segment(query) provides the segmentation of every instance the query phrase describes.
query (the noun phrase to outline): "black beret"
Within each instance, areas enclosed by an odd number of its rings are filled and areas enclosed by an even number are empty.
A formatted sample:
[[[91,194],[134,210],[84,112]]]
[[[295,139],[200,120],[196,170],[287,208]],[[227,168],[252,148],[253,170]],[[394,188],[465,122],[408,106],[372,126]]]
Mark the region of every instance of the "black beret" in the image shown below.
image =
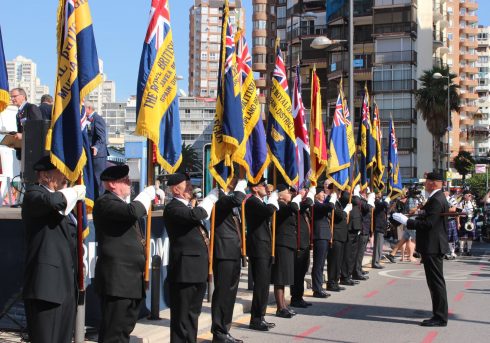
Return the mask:
[[[331,183],[329,185],[328,183],[327,189],[332,190],[334,189],[334,185],[335,184]]]
[[[282,192],[286,190],[289,190],[290,189],[289,186],[288,186],[284,184],[279,184],[276,186],[276,190],[279,192]]]
[[[107,168],[101,173],[100,178],[101,181],[115,181],[121,179],[125,177],[129,174],[129,167],[126,165],[115,165]]]
[[[190,179],[188,175],[189,174],[181,173],[176,173],[168,176],[167,182],[167,186],[173,186],[181,183]]]
[[[436,172],[428,172],[426,176],[426,180],[439,181],[443,181],[444,179],[440,173]]]
[[[262,178],[257,182],[255,183],[251,181],[248,181],[248,187],[253,187],[259,185],[263,183],[265,183],[266,179],[264,177],[260,177]]]
[[[324,187],[323,186],[319,186],[317,187],[316,188],[316,194],[318,194],[324,191]]]
[[[47,171],[52,170],[57,168],[52,164],[49,156],[44,156],[36,162],[33,166],[33,169],[36,171]]]

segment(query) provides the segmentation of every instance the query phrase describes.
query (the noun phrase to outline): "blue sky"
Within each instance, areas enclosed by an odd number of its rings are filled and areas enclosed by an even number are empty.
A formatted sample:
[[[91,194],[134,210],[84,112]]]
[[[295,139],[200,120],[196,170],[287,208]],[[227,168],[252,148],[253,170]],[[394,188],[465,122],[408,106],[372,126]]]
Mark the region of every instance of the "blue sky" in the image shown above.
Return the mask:
[[[128,96],[136,93],[136,83],[141,50],[148,22],[148,16],[151,0],[90,0],[96,41],[99,56],[104,62],[104,71],[108,79],[116,81],[116,95],[118,100],[125,100]],[[6,58],[10,60],[20,54],[37,62],[38,75],[43,84],[48,84],[52,93],[55,80],[56,56],[56,14],[58,1],[52,0],[4,0],[0,7],[0,21]],[[178,83],[180,88],[187,90],[188,62],[189,10],[194,0],[169,0],[176,55],[176,63],[177,73],[185,78]],[[479,1],[478,16],[482,25],[490,25],[490,0]],[[247,24],[247,36],[250,44],[252,5],[252,0],[242,0],[246,10]]]

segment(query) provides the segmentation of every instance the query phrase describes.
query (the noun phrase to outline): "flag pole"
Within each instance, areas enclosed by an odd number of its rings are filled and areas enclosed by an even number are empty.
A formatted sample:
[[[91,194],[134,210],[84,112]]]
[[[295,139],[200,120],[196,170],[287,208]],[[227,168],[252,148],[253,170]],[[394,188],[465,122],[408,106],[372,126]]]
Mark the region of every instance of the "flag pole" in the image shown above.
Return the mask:
[[[208,252],[209,259],[208,262],[208,302],[211,302],[214,291],[213,274],[214,252],[214,240],[215,226],[216,206],[213,206],[211,214],[210,223],[210,234]],[[217,180],[213,179],[213,188],[217,187],[216,186],[216,181]]]
[[[151,258],[150,254],[151,242],[151,236],[152,207],[151,203],[148,210],[146,226],[145,245],[145,267],[144,276],[145,286],[147,290],[149,288],[150,274],[150,262]],[[147,185],[150,186],[154,184],[154,178],[153,155],[153,142],[149,139],[147,139]]]
[[[244,199],[241,204],[241,255],[242,267],[247,267],[246,254],[246,232],[245,211],[245,203],[246,199]],[[239,170],[239,178],[242,179],[246,177],[246,172],[244,167],[240,165]]]
[[[351,170],[351,184],[350,189],[349,202],[347,203],[351,204],[352,203],[353,189],[355,186],[354,178],[355,179],[353,174],[354,174],[355,167],[357,166],[357,146],[356,149],[354,159],[354,164]],[[349,223],[350,219],[350,213],[351,212],[347,213],[347,223]]]
[[[275,262],[275,251],[276,231],[276,212],[278,211],[274,211],[272,218],[272,264],[276,263]],[[276,170],[276,166],[274,164],[273,171],[273,184],[274,190],[276,190],[277,180]]]

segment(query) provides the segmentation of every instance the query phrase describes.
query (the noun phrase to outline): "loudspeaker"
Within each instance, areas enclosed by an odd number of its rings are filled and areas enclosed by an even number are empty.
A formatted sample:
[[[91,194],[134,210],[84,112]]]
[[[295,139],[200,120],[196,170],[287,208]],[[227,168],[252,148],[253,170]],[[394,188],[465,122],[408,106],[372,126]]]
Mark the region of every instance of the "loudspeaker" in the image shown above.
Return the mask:
[[[25,184],[31,184],[37,182],[37,176],[33,168],[34,164],[42,157],[49,154],[45,149],[46,136],[50,127],[50,120],[27,120],[24,125],[21,159],[21,178]]]

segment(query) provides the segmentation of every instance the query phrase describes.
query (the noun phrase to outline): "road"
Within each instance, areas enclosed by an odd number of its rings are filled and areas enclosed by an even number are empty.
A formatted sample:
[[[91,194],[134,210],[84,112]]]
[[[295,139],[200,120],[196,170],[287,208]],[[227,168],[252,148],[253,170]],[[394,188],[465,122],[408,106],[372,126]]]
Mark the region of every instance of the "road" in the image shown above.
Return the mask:
[[[422,264],[409,262],[385,263],[383,270],[369,270],[370,279],[339,293],[335,293],[327,299],[312,298],[310,289],[304,299],[314,304],[306,309],[296,309],[298,314],[290,320],[275,317],[275,305],[268,306],[266,321],[277,323],[276,327],[267,332],[256,332],[248,329],[249,313],[236,318],[231,331],[232,335],[247,342],[282,342],[380,342],[415,342],[420,343],[443,342],[472,343],[490,341],[490,244],[482,243],[474,244],[474,257],[461,257],[454,261],[445,261],[444,270],[447,286],[450,317],[447,328],[428,328],[419,326],[420,321],[431,317],[431,302]],[[202,328],[199,338],[200,342],[209,342],[212,337],[208,328]]]

